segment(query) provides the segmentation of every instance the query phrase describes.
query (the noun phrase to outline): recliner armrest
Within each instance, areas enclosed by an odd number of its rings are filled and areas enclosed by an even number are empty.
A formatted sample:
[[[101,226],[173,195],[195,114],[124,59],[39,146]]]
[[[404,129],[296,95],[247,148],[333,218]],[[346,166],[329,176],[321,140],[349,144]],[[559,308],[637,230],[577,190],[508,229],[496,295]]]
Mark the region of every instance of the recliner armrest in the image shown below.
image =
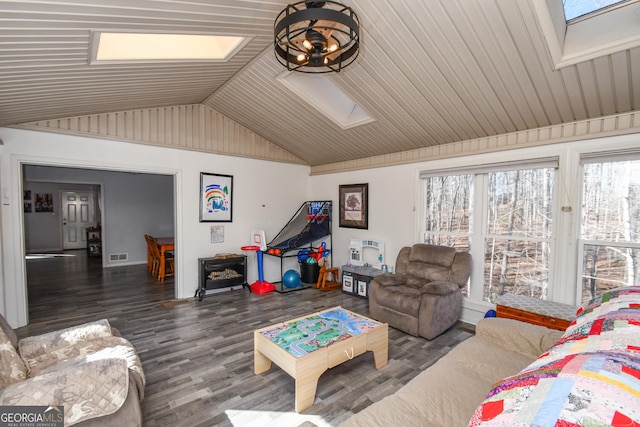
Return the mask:
[[[423,293],[435,295],[447,295],[456,292],[460,292],[460,287],[456,284],[452,282],[444,281],[434,281],[428,283],[422,287]]]
[[[394,286],[401,285],[406,283],[406,274],[390,273],[379,275],[374,277],[373,281],[377,282],[380,286]]]

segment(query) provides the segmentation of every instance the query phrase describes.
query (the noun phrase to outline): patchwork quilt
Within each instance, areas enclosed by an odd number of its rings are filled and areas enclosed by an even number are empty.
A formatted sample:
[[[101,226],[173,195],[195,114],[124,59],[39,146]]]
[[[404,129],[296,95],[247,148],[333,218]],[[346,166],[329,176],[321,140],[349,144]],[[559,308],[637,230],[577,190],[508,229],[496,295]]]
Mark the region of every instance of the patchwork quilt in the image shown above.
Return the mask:
[[[595,298],[578,310],[576,320],[571,324],[558,342],[534,362],[518,374],[504,379],[494,386],[483,403],[476,410],[468,426],[557,426],[561,427],[582,426],[631,426],[640,427],[640,287],[624,287],[607,292]]]

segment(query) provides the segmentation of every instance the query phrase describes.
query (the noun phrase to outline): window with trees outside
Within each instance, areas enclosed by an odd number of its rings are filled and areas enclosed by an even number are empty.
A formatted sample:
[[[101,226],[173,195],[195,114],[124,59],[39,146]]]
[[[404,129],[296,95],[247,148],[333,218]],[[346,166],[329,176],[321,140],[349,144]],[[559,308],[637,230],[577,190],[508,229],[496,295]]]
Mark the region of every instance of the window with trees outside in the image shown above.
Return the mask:
[[[474,177],[471,173],[462,175],[442,176],[430,177],[424,180],[425,198],[426,203],[425,210],[425,224],[424,243],[454,247],[459,250],[469,250],[470,230],[473,214],[472,206]],[[465,288],[462,293],[467,296],[469,289]]]
[[[590,158],[582,158],[582,204],[580,242],[579,241],[582,285],[582,302],[613,288],[624,286],[640,286],[640,160],[629,160]]]
[[[445,245],[470,250],[474,259],[484,259],[483,280],[474,283],[482,283],[482,300],[493,302],[504,293],[520,294],[545,299],[547,295],[552,246],[552,218],[557,158],[533,163],[487,166],[463,174],[439,175],[431,172],[422,174],[425,205],[424,230],[424,243]],[[464,293],[469,296],[470,289]]]

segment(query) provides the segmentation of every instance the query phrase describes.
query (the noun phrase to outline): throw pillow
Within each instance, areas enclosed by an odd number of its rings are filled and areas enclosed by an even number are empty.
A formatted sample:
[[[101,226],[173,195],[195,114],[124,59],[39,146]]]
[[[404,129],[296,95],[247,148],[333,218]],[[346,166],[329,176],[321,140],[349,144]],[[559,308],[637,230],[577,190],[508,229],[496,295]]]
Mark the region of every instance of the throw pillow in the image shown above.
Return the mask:
[[[7,335],[0,329],[0,388],[4,388],[12,384],[26,380],[27,376],[28,370],[22,359],[16,351]]]

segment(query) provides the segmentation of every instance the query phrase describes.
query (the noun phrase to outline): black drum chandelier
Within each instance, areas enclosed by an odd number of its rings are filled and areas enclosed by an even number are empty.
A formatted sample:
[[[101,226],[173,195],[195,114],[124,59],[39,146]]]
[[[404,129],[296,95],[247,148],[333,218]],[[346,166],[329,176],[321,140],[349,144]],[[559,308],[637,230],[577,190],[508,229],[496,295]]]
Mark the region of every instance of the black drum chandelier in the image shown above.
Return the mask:
[[[288,70],[301,72],[314,73],[338,72],[350,64],[357,58],[359,50],[359,20],[355,12],[349,7],[333,1],[302,1],[288,5],[279,15],[274,22],[274,42],[275,56],[282,65],[286,66]]]

